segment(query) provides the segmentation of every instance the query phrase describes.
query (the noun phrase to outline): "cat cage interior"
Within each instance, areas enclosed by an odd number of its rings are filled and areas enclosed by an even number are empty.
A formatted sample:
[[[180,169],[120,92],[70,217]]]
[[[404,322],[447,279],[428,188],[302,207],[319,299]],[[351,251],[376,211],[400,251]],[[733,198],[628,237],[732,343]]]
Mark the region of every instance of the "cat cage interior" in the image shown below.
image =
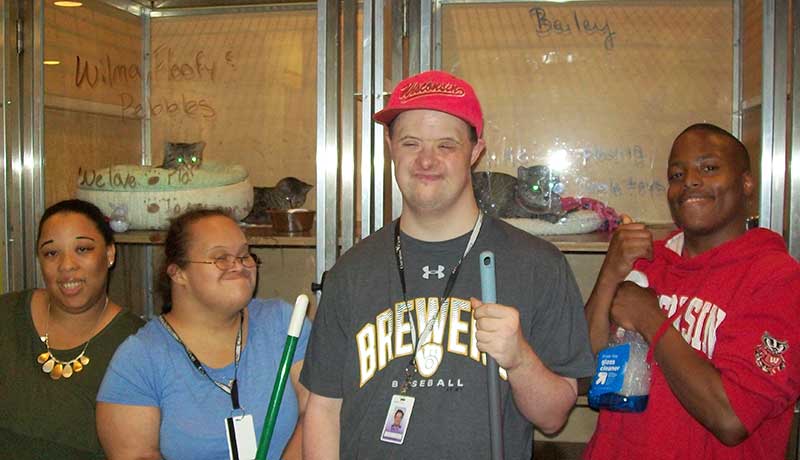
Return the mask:
[[[557,212],[558,199],[583,199],[584,205],[607,206],[650,224],[669,224],[672,220],[665,200],[667,159],[672,141],[682,129],[696,122],[711,122],[745,138],[754,153],[759,153],[760,119],[743,110],[742,101],[751,101],[761,94],[760,29],[740,20],[739,14],[751,21],[761,16],[761,5],[756,2],[709,1],[539,2],[475,2],[442,0],[436,3],[432,25],[434,67],[454,72],[472,82],[481,98],[486,121],[485,135],[487,150],[476,169],[518,176],[526,191],[539,191],[539,202],[520,210],[538,207],[543,213]],[[501,206],[495,193],[490,193],[488,207]],[[517,190],[515,202],[527,201]],[[523,181],[525,175],[533,175],[533,180]]]
[[[762,225],[781,229],[785,212],[795,212],[783,203],[787,110],[779,89],[787,86],[788,1],[733,0],[518,2],[448,0],[279,2],[176,0],[151,1],[87,0],[79,7],[62,7],[49,0],[33,3],[29,53],[32,133],[18,157],[28,179],[16,199],[7,198],[17,223],[5,267],[11,288],[35,285],[36,269],[24,269],[36,254],[28,236],[35,233],[35,220],[47,204],[75,195],[78,174],[120,164],[161,165],[165,142],[206,142],[202,160],[243,166],[255,186],[270,186],[289,175],[315,185],[303,207],[317,210],[316,237],[311,243],[267,242],[258,252],[265,260],[258,295],[290,298],[305,291],[342,252],[398,215],[402,204],[383,142],[383,128],[371,122],[371,114],[383,107],[389,90],[406,75],[437,67],[472,82],[484,107],[486,150],[475,170],[517,177],[519,170],[537,171],[549,207],[559,198],[591,199],[651,224],[671,222],[664,198],[666,160],[671,140],[683,128],[697,121],[713,122],[741,137],[750,150],[755,171],[761,171],[761,195],[752,212],[762,215]],[[131,243],[114,279],[123,299],[153,313],[152,280],[159,259],[152,245]]]
[[[179,153],[192,146],[174,145],[204,143],[201,158],[203,171],[208,164],[227,169],[239,164],[254,187],[274,186],[283,177],[292,177],[316,185],[316,152],[317,13],[315,2],[277,2],[173,0],[158,1],[90,0],[71,7],[48,0],[41,4],[43,107],[43,206],[81,194],[78,188],[108,181],[123,188],[129,183],[133,191],[143,178],[107,169],[117,165],[170,165],[164,160],[167,148]],[[257,296],[293,299],[300,293],[311,294],[310,286],[316,273],[313,235],[292,239],[258,239],[256,250],[264,261]],[[160,248],[141,243],[128,233],[116,234],[124,253],[111,286],[128,306],[145,305],[142,313],[152,315],[160,300],[153,297],[153,277],[159,266]],[[161,181],[178,185],[199,177],[192,167],[179,167]],[[167,196],[149,203],[147,213],[158,207],[175,214],[182,205]],[[212,202],[216,188],[191,191],[196,202]],[[316,210],[316,195],[312,190],[302,207]]]
[[[786,181],[799,175],[788,175],[786,95],[788,68],[797,58],[797,36],[789,37],[790,16],[799,14],[785,1],[602,1],[542,2],[440,0],[433,2],[431,24],[432,67],[453,72],[473,83],[485,109],[487,150],[476,169],[517,175],[518,168],[538,165],[550,168],[546,180],[562,198],[576,198],[593,207],[595,200],[650,224],[672,223],[665,199],[667,160],[672,140],[682,129],[696,122],[710,122],[731,131],[745,143],[751,154],[752,169],[760,180],[760,196],[751,202],[751,213],[761,217],[761,225],[782,232],[790,226],[787,236],[793,254],[800,255],[797,224],[783,225],[790,216],[796,216],[797,200],[785,199]],[[791,52],[790,38],[794,38],[795,57]]]
[[[559,233],[561,229],[538,224],[565,215],[567,209],[591,209],[610,218],[621,212],[646,223],[670,228],[672,221],[666,202],[666,165],[672,140],[687,126],[700,122],[714,123],[738,136],[750,150],[753,171],[761,177],[760,197],[750,203],[752,215],[760,215],[762,225],[782,231],[784,218],[793,211],[784,199],[787,106],[784,91],[791,54],[787,54],[789,9],[787,1],[713,0],[647,1],[590,1],[436,0],[416,2],[390,2],[376,0],[363,2],[363,13],[358,18],[364,40],[354,40],[348,29],[347,1],[344,6],[341,61],[330,56],[320,71],[341,78],[341,111],[329,114],[341,121],[321,126],[323,141],[341,146],[341,232],[332,235],[350,236],[344,212],[360,191],[355,213],[362,237],[399,215],[402,200],[388,170],[382,126],[370,125],[370,114],[382,109],[389,91],[403,76],[430,69],[444,69],[473,84],[484,109],[486,150],[476,166],[477,197],[484,211],[498,213],[532,232]],[[360,165],[356,176],[373,178],[353,194],[345,189],[353,164]],[[365,58],[354,74],[352,57],[360,48]],[[356,105],[349,100],[349,94],[356,94]],[[340,31],[332,25],[328,34]]]

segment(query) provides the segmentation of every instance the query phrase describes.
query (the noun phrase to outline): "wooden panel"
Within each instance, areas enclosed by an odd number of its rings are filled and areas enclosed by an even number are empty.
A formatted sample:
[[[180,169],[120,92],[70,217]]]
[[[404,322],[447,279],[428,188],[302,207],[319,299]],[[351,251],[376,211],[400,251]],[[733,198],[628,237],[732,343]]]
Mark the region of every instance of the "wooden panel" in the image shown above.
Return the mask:
[[[297,296],[302,293],[307,295],[310,300],[307,314],[312,320],[316,312],[316,297],[311,291],[310,287],[315,277],[316,253],[314,248],[283,247],[275,249],[256,249],[256,254],[262,259],[262,264],[259,270],[259,282],[256,295],[263,298],[281,298],[293,305]]]
[[[746,107],[761,103],[762,88],[762,54],[763,32],[763,0],[742,0],[742,35],[741,39],[742,61],[742,98],[746,103]]]
[[[308,247],[316,247],[316,238],[313,231],[306,234],[288,235],[275,234],[270,226],[254,226],[243,229],[250,245],[256,247]],[[546,235],[541,237],[552,243],[563,252],[598,253],[606,253],[612,234],[607,232],[594,232],[594,233],[571,235]],[[141,245],[160,245],[164,243],[165,231],[157,231],[139,230],[116,234],[116,241],[119,243]],[[671,232],[675,230],[674,224],[657,224],[649,226],[655,240],[663,239]]]
[[[229,14],[159,18],[152,19],[152,80],[151,101],[153,165],[163,160],[164,141],[183,142],[206,141],[204,160],[240,163],[249,171],[251,181],[255,186],[273,185],[283,176],[295,176],[316,186],[316,14],[314,10],[267,13]],[[315,188],[308,195],[305,207],[315,209]]]
[[[143,283],[144,266],[147,262],[144,252],[139,247],[122,244],[116,244],[117,253],[115,266],[110,275],[109,288],[109,297],[122,306],[129,309],[139,316],[143,316],[145,312],[146,294]]]
[[[314,232],[292,235],[287,235],[275,234],[270,226],[256,226],[252,227],[244,227],[243,229],[250,245],[255,246],[282,247],[316,247],[316,239]],[[116,235],[117,242],[129,244],[163,244],[166,235],[166,231],[133,230],[122,233]]]
[[[486,125],[487,151],[477,169],[516,173],[517,167],[561,161],[566,164],[561,176],[565,186],[564,196],[586,196],[600,200],[645,222],[664,223],[672,221],[666,203],[666,162],[672,141],[681,130],[693,123],[707,121],[729,129],[731,124],[732,10],[730,1],[719,0],[696,2],[597,2],[449,5],[443,8],[442,68],[471,81],[481,99]]]
[[[762,123],[762,108],[761,103],[745,110],[744,112],[742,128],[742,136],[741,140],[748,150],[750,157],[751,170],[754,176],[758,181],[761,176],[761,145]],[[760,189],[756,187],[756,193],[750,200],[748,204],[748,208],[750,215],[758,215],[759,211],[760,197]]]

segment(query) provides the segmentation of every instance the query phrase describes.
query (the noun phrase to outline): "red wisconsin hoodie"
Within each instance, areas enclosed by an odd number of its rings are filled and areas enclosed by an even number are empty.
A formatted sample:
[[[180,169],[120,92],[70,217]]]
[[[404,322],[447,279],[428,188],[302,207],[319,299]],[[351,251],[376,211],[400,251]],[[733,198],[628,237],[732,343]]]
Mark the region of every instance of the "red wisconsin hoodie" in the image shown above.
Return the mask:
[[[749,437],[736,447],[726,447],[687,412],[673,394],[657,364],[653,363],[652,382],[648,406],[644,412],[635,414],[601,411],[596,430],[584,454],[585,459],[599,460],[606,459],[783,459],[786,451],[794,403],[800,395],[800,266],[788,253],[781,237],[772,231],[758,228],[750,230],[742,236],[692,258],[682,257],[683,232],[655,243],[653,261],[638,260],[635,268],[645,273],[662,309],[668,317],[688,302],[688,306],[673,324],[687,342],[720,371],[727,396],[736,414],[748,431]]]

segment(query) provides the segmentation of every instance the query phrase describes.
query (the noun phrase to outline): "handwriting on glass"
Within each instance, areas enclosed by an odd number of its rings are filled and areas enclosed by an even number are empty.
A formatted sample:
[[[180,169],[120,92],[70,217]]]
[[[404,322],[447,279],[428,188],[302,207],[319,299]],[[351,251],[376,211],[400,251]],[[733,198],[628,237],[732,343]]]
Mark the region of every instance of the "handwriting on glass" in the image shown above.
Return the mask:
[[[74,87],[90,90],[101,88],[120,88],[119,103],[122,118],[140,119],[147,117],[154,118],[160,115],[179,116],[208,119],[216,117],[216,109],[208,97],[195,97],[182,93],[175,93],[149,101],[139,101],[139,97],[130,93],[143,80],[153,83],[191,81],[206,81],[214,84],[218,83],[218,60],[203,50],[196,51],[185,57],[177,54],[170,46],[160,45],[151,53],[152,71],[144,72],[138,64],[126,63],[116,61],[108,54],[98,60],[85,59],[76,54]],[[224,53],[225,64],[236,72],[235,54],[231,49]]]
[[[79,168],[78,173],[79,178],[78,182],[80,187],[91,188],[112,188],[120,190],[124,190],[135,191],[141,188],[145,188],[145,185],[138,183],[136,177],[129,172],[125,171],[121,171],[112,166],[112,167],[98,169],[88,168],[90,169]],[[194,178],[194,173],[192,169],[188,168],[169,169],[165,178],[165,184],[169,186],[182,185],[186,185],[192,182]],[[155,175],[145,175],[147,184],[152,185],[158,184],[164,176],[156,173]]]
[[[140,119],[148,115],[152,118],[165,114],[172,116],[179,115],[195,118],[202,118],[206,119],[215,117],[216,113],[215,109],[208,99],[202,98],[191,98],[182,93],[174,98],[170,97],[157,98],[154,100],[145,100],[144,104],[137,102],[131,94],[127,93],[120,93],[120,105],[122,119],[127,118]]]
[[[640,144],[632,144],[620,146],[603,146],[592,144],[585,147],[569,147],[565,148],[570,164],[577,166],[587,166],[593,164],[614,164],[614,168],[629,165],[640,167],[652,168],[654,159]],[[509,165],[513,167],[548,163],[550,151],[530,151],[524,147],[517,149],[507,147],[503,152],[488,151],[485,160],[487,166],[492,169],[502,165]]]
[[[609,21],[605,18],[599,20],[590,18],[581,14],[573,9],[571,17],[556,17],[549,15],[546,9],[541,7],[534,7],[529,10],[530,15],[535,21],[535,30],[538,36],[543,37],[554,35],[571,35],[576,34],[592,36],[597,35],[603,37],[603,44],[605,49],[610,51],[614,49],[616,33],[612,29]]]
[[[171,47],[161,45],[151,54],[153,61],[152,67],[153,72],[142,72],[140,65],[115,62],[111,56],[107,54],[97,62],[76,55],[75,78],[75,87],[81,87],[86,85],[90,88],[94,88],[99,85],[111,87],[141,81],[144,75],[147,81],[197,81],[204,80],[213,82],[216,78],[217,68],[217,61],[208,57],[203,50],[196,51],[188,60],[177,57]],[[224,57],[230,66],[233,62],[232,51],[228,51]]]

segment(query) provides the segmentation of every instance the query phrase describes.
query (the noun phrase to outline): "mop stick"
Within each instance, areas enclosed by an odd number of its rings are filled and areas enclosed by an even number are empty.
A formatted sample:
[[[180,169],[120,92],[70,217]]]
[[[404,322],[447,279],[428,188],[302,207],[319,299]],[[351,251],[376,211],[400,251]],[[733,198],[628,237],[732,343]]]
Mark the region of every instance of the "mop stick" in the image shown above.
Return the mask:
[[[504,453],[502,431],[502,417],[500,405],[499,370],[497,361],[486,352],[489,411],[491,455],[491,460],[504,460]],[[495,266],[494,254],[490,251],[483,251],[480,255],[480,272],[483,303],[496,303]]]
[[[297,344],[302,328],[309,300],[306,295],[302,294],[297,297],[290,321],[282,358],[277,373],[276,378],[257,449],[256,460],[265,460],[273,433],[286,383]]]

